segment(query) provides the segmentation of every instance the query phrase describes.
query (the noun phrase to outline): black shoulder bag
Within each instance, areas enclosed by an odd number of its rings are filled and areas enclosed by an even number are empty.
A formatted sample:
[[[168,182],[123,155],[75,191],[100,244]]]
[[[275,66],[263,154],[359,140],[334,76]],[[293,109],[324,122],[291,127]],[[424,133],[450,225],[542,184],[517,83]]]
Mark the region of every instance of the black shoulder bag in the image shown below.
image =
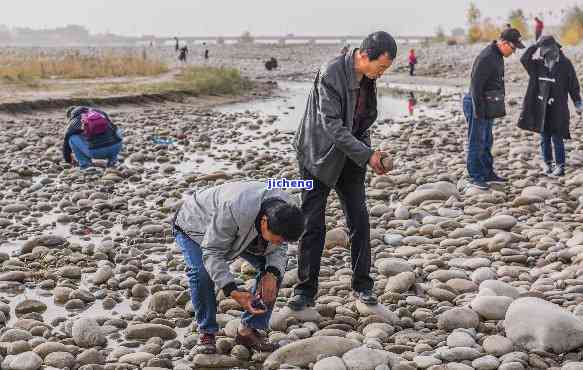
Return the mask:
[[[504,117],[506,115],[505,104],[505,90],[492,90],[490,91],[486,91],[484,95],[485,99],[485,110],[484,114],[486,119],[491,119]]]

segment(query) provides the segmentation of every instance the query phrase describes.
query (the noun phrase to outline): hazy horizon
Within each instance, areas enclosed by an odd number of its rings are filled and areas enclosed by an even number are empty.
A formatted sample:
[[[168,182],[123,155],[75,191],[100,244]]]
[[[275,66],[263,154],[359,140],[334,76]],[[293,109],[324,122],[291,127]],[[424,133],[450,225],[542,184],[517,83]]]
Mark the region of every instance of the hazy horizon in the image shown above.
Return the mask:
[[[415,2],[375,1],[359,4],[349,1],[321,0],[317,1],[297,0],[292,2],[271,4],[258,0],[249,0],[245,2],[168,0],[162,3],[127,0],[123,2],[108,0],[98,0],[88,3],[79,1],[61,0],[44,1],[32,0],[5,0],[3,10],[0,14],[0,23],[11,27],[52,28],[75,24],[86,26],[93,33],[112,33],[129,36],[153,35],[160,36],[236,36],[247,30],[254,35],[284,35],[290,33],[297,35],[364,35],[380,28],[396,35],[433,35],[440,24],[448,34],[453,28],[466,26],[465,13],[471,1],[465,0],[447,0],[443,2],[420,0]],[[561,10],[578,3],[571,0],[554,0],[551,7],[548,0],[475,0],[484,17],[489,17],[498,23],[503,23],[511,9],[521,8],[527,16],[540,15],[550,24],[557,23],[561,17]]]

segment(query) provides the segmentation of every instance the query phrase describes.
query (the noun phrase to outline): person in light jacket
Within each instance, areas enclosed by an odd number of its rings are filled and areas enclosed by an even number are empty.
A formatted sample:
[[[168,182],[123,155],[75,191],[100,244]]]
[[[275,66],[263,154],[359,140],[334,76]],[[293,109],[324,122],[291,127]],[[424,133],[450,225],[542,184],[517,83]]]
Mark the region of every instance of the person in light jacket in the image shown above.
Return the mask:
[[[216,319],[216,291],[221,290],[224,294],[238,302],[245,311],[236,338],[237,343],[261,352],[271,352],[277,347],[266,340],[259,331],[268,329],[270,317],[287,264],[285,242],[298,240],[303,231],[304,220],[301,210],[294,204],[290,195],[281,189],[266,190],[265,183],[256,181],[237,181],[196,191],[183,202],[176,214],[174,222],[175,240],[183,253],[187,267],[192,302],[200,335],[197,349],[199,353],[216,353],[215,335],[219,329]],[[234,277],[229,269],[229,263],[239,257],[243,258],[255,267],[258,272],[255,286],[252,292],[237,287]]]

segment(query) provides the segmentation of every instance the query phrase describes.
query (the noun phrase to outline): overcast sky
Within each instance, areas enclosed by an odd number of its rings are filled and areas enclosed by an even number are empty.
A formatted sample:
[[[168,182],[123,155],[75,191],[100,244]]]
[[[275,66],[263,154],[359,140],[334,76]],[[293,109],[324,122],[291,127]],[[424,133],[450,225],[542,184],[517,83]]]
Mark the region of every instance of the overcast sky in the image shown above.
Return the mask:
[[[87,26],[92,33],[110,32],[127,35],[154,34],[160,36],[171,36],[240,35],[245,29],[256,35],[280,35],[290,33],[298,35],[362,35],[378,29],[383,29],[397,35],[433,35],[438,25],[442,25],[448,33],[452,28],[465,25],[465,13],[470,0],[369,0],[361,1],[349,0],[173,0],[1,0],[0,23],[13,27],[51,28],[71,24],[81,24]],[[560,18],[560,9],[577,4],[572,0],[479,0],[475,2],[485,16],[489,16],[502,23],[511,8],[522,8],[527,14],[543,14],[547,20]],[[553,11],[552,18],[548,11]]]

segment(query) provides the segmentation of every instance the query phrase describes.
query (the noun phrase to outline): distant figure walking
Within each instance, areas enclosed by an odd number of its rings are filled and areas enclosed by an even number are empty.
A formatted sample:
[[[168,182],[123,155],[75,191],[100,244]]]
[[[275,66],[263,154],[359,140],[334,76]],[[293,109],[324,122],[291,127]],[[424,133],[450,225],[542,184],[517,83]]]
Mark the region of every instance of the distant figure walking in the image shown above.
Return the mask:
[[[179,57],[179,61],[186,63],[187,61],[187,56],[189,52],[188,47],[185,45],[179,49],[180,51]]]
[[[272,57],[267,61],[265,63],[265,68],[269,71],[273,70],[278,68],[278,63],[276,58]]]
[[[415,67],[417,63],[417,58],[414,49],[411,49],[409,55],[409,72],[410,76],[414,76],[415,74]]]
[[[179,39],[176,37],[174,37],[175,41],[175,51],[178,52],[180,48],[179,45]]]
[[[206,48],[206,43],[203,43],[203,47],[205,48],[204,55],[204,59],[207,60],[209,59],[209,51],[207,47]]]
[[[541,19],[540,19],[537,17],[535,17],[535,41],[538,41],[542,34],[544,29],[544,24]]]

